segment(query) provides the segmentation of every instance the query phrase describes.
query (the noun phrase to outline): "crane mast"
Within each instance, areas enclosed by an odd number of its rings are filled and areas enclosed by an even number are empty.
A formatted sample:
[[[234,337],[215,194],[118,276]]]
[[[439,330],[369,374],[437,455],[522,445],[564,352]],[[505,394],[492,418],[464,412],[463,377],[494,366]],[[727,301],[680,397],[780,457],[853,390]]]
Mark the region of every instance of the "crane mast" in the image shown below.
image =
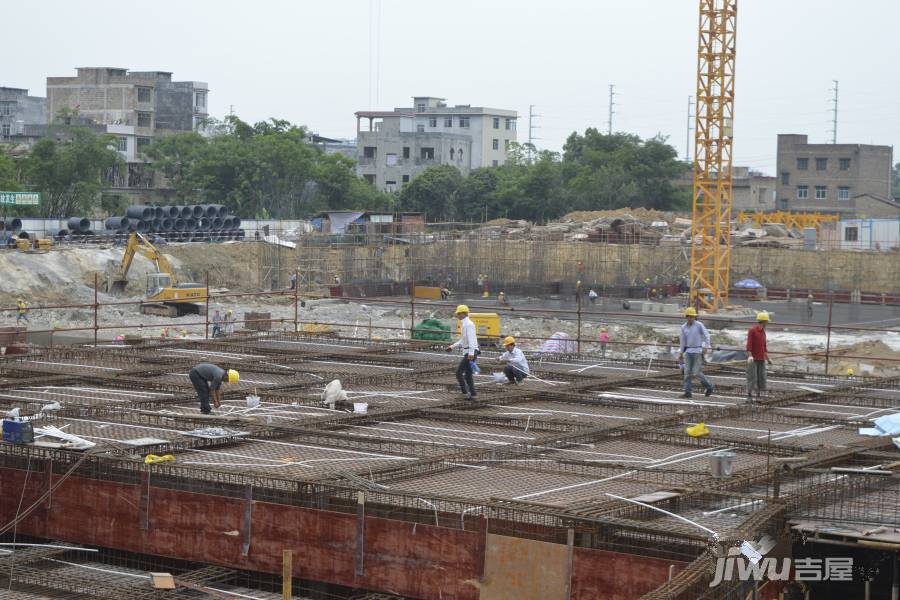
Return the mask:
[[[729,279],[731,259],[730,246],[730,226],[732,203],[732,154],[737,0],[700,0],[700,9],[693,176],[692,240],[691,253],[691,304],[712,312],[728,304]]]

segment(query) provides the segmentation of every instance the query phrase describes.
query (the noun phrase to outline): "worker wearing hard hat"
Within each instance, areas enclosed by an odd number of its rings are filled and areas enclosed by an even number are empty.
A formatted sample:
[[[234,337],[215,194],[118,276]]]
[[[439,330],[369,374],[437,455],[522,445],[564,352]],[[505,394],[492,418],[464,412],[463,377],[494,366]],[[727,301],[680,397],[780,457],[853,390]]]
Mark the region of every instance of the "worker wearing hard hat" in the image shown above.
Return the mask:
[[[22,320],[29,324],[28,312],[28,308],[23,298],[18,298],[16,304],[17,308],[16,325],[18,326]]]
[[[711,345],[709,332],[701,322],[697,321],[697,310],[693,307],[688,307],[685,311],[686,322],[682,325],[680,335],[680,351],[679,358],[684,361],[684,389],[683,398],[692,398],[693,376],[697,377],[705,388],[705,395],[709,396],[714,392],[714,387],[705,376],[702,371],[703,359],[703,351],[710,351]]]
[[[189,373],[190,380],[197,392],[201,413],[206,414],[211,414],[210,397],[212,397],[215,408],[219,408],[221,400],[221,383],[236,384],[239,380],[239,372],[233,369],[226,370],[210,363],[201,363],[194,366]]]
[[[476,327],[469,317],[469,307],[465,305],[460,305],[456,307],[455,316],[460,322],[460,339],[446,348],[448,352],[458,348],[462,350],[462,358],[456,370],[456,377],[463,395],[470,399],[477,397],[474,383],[473,368],[472,364],[480,353],[476,332]]]
[[[760,399],[761,393],[767,391],[767,378],[766,365],[771,363],[767,351],[767,343],[765,330],[770,318],[767,312],[763,311],[757,314],[757,324],[751,327],[748,332],[746,348],[749,355],[747,361],[747,398],[748,402],[753,400],[753,393],[756,392],[756,400]]]
[[[503,341],[505,352],[499,356],[499,361],[504,364],[503,372],[507,378],[509,384],[518,384],[530,374],[529,366],[526,358],[522,350],[517,347],[515,338],[511,336],[507,336]]]

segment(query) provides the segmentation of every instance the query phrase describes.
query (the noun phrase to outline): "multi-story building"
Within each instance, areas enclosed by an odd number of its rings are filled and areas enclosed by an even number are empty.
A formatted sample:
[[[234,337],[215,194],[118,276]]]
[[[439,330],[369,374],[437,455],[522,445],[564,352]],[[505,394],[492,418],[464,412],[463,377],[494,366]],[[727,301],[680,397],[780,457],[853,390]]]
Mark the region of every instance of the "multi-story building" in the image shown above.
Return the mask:
[[[80,120],[89,122],[117,137],[117,148],[125,160],[125,168],[112,173],[109,178],[110,188],[120,191],[129,191],[159,187],[163,183],[154,179],[146,170],[146,162],[140,153],[156,136],[171,133],[196,130],[201,120],[208,116],[207,105],[208,87],[206,83],[193,81],[183,82],[172,81],[172,73],[161,71],[140,72],[119,68],[78,68],[76,77],[47,77],[46,120],[51,124],[64,109],[74,112]]]
[[[776,178],[753,170],[748,167],[735,166],[732,170],[732,210],[733,214],[744,211],[770,211],[775,209],[775,188]]]
[[[501,165],[506,162],[508,146],[516,140],[517,111],[462,105],[448,107],[443,99],[435,97],[414,97],[414,107],[396,108],[392,111],[362,111],[355,113],[357,118],[357,173],[382,190],[391,191],[397,190],[426,168],[436,165],[454,165],[464,176],[476,168]],[[362,119],[368,119],[368,129],[362,129]]]
[[[900,212],[900,205],[893,201],[891,194],[892,164],[892,147],[856,144],[809,144],[807,135],[779,134],[777,140],[777,175],[776,198],[777,208],[781,210],[826,212],[850,217],[871,218],[897,216]]]
[[[41,97],[30,96],[27,89],[4,87],[0,87],[0,143],[16,145],[24,144],[29,145],[44,135],[46,130],[45,107],[45,98]]]

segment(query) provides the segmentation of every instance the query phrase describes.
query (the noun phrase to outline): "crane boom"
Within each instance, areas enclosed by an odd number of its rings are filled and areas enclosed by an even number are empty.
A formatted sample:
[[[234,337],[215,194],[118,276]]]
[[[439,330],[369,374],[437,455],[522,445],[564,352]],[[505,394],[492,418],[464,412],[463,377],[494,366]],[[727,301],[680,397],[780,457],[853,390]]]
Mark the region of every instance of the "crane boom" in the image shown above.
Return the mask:
[[[730,244],[730,226],[732,203],[732,156],[737,0],[700,0],[700,9],[693,179],[692,240],[691,263],[691,300],[693,305],[713,311],[727,304],[731,261]]]

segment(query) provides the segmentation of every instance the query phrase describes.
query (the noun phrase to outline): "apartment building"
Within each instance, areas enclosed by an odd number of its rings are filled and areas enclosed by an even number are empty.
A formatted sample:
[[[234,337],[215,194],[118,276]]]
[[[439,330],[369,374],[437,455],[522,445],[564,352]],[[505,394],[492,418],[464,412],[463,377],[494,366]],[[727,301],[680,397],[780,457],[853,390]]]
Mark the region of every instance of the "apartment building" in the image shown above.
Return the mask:
[[[141,153],[157,135],[196,130],[201,120],[208,116],[208,87],[206,83],[194,81],[178,82],[172,80],[172,73],[163,71],[131,71],[122,68],[102,67],[77,68],[75,77],[47,77],[46,120],[51,124],[64,108],[77,114],[78,119],[115,136],[117,141],[116,147],[125,160],[126,166],[110,175],[109,187],[123,191],[159,187],[162,181],[155,181],[146,168],[146,162]]]
[[[43,136],[46,130],[45,109],[45,97],[30,96],[27,89],[7,87],[0,87],[0,143],[16,145],[23,144],[27,146]]]
[[[807,135],[779,134],[777,140],[777,171],[776,202],[778,210],[815,211],[856,218],[890,217],[900,215],[900,207],[891,197],[892,147],[856,144],[809,144]]]
[[[392,111],[360,111],[355,113],[357,120],[357,173],[381,190],[395,191],[431,165],[454,165],[464,176],[481,167],[498,166],[506,163],[508,146],[516,140],[517,111],[464,105],[448,106],[442,98],[426,96],[413,98],[413,107],[396,108]]]

